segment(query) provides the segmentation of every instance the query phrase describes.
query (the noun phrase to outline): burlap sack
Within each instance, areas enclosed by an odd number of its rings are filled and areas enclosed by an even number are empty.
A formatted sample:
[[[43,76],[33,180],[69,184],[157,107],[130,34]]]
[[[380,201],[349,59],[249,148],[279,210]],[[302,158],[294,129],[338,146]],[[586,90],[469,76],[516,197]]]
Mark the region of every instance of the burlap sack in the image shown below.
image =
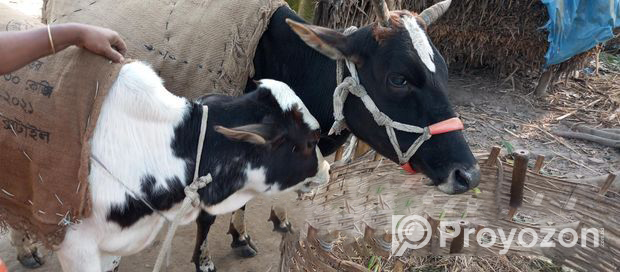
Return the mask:
[[[91,138],[101,105],[109,89],[116,78],[121,65],[115,64],[76,47],[72,47],[56,55],[38,60],[15,72],[0,76],[0,225],[8,225],[16,229],[25,231],[50,246],[59,244],[63,239],[66,226],[90,214],[88,187],[90,148],[88,140]],[[39,25],[26,17],[17,13],[6,6],[0,5],[0,31],[22,30]]]
[[[219,93],[237,96],[241,94],[249,77],[254,73],[252,60],[260,38],[266,29],[273,13],[279,7],[285,4],[283,0],[152,0],[148,1],[128,0],[124,1],[112,0],[50,0],[45,3],[43,20],[51,24],[66,22],[78,22],[107,27],[119,32],[128,44],[128,57],[150,63],[163,79],[168,90],[175,94],[193,99],[208,93]]]

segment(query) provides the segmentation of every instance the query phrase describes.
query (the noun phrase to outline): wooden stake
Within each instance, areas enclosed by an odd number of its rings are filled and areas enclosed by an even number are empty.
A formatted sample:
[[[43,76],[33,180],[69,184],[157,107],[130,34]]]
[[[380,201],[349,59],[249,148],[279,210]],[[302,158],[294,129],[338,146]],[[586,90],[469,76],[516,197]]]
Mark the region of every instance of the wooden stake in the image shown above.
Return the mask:
[[[375,231],[374,229],[367,225],[365,226],[364,237],[363,236],[364,240],[367,244],[373,245],[373,240]]]
[[[536,159],[535,165],[533,171],[536,173],[540,173],[540,171],[542,168],[544,162],[545,156],[543,155],[538,155]]]
[[[497,146],[494,146],[491,150],[490,154],[488,158],[485,163],[489,167],[495,164],[496,162],[497,157],[498,157],[501,150],[501,148]]]
[[[517,212],[517,208],[515,208],[511,207],[508,214],[508,218],[511,222],[512,220],[512,219],[516,213]]]
[[[340,161],[342,158],[344,151],[344,146],[342,146],[338,148],[335,154],[335,156],[334,161],[337,162],[335,161]]]
[[[509,205],[511,208],[509,214],[509,220],[512,220],[512,218],[516,212],[517,209],[522,206],[523,200],[523,193],[525,182],[527,170],[528,160],[528,156],[529,152],[525,150],[517,150],[513,155],[515,159],[515,162],[512,175],[512,181],[510,193],[510,200]]]
[[[474,235],[476,238],[478,234],[483,228],[484,230],[485,226],[480,224],[476,224],[475,226],[475,230]],[[480,244],[476,243],[475,242],[476,248],[476,256],[481,247]]]
[[[430,250],[433,255],[438,255],[440,250],[438,240],[439,235],[438,231],[439,221],[432,218],[429,214],[425,212],[424,217],[430,225],[430,229],[427,230],[426,235],[430,235],[429,244]],[[426,239],[426,236],[423,238]]]
[[[535,90],[535,95],[538,97],[545,95],[548,87],[554,74],[553,69],[548,69],[542,74],[538,82],[537,86]]]
[[[460,229],[460,233],[455,237],[453,239],[451,243],[450,250],[450,254],[455,254],[462,253],[462,251],[464,247],[464,238],[466,230],[465,226],[466,227],[467,223],[464,221],[460,221],[462,222],[459,222]]]
[[[601,188],[599,192],[600,195],[605,195],[615,180],[616,179],[616,175],[612,173],[613,174],[609,174],[605,182]]]
[[[375,151],[375,155],[374,156],[373,161],[379,161],[382,157],[379,153]]]
[[[405,263],[401,260],[397,258],[392,269],[393,272],[404,272],[405,267]]]
[[[370,146],[364,142],[358,139],[358,143],[356,147],[356,148],[353,159],[354,158],[358,158],[365,154],[370,150]]]

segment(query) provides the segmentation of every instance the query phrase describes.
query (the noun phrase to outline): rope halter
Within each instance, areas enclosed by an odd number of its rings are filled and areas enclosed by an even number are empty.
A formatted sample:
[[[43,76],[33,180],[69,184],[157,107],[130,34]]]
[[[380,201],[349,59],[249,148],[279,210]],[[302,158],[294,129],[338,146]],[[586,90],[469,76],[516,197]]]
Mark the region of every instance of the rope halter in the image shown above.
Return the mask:
[[[347,59],[344,60],[351,75],[343,80],[343,69],[342,60],[337,61],[337,78],[338,84],[333,95],[334,118],[335,120],[329,132],[329,135],[338,134],[346,127],[343,112],[344,103],[350,93],[360,98],[366,108],[371,114],[377,125],[385,127],[389,139],[398,157],[399,163],[407,168],[412,169],[409,160],[423,143],[432,137],[432,135],[436,135],[459,130],[463,130],[463,124],[458,117],[451,118],[428,126],[424,128],[395,121],[379,110],[360,82],[358,74],[354,63]],[[421,134],[409,148],[403,153],[396,136],[395,130],[413,133]],[[346,36],[358,29],[352,25],[343,32]]]

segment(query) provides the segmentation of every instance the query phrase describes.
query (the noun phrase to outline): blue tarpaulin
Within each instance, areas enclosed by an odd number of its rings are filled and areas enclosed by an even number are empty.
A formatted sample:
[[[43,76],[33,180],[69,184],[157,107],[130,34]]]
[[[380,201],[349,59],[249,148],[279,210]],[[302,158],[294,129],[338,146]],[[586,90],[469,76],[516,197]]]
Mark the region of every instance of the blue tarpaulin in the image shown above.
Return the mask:
[[[603,42],[613,37],[613,29],[620,26],[620,21],[617,17],[620,10],[620,0],[541,0],[546,5],[549,15],[549,22],[544,26],[549,32],[548,40],[549,42],[549,47],[545,57],[547,66],[560,63],[567,60],[573,56],[586,51]]]

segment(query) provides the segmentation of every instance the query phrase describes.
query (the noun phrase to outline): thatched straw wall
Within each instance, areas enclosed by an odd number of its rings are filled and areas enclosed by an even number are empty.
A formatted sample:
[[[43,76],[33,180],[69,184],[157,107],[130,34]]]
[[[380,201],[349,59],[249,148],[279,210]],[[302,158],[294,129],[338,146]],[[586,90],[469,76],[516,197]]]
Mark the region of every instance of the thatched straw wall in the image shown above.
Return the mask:
[[[547,22],[548,17],[546,9],[540,0],[453,0],[450,8],[447,13],[430,27],[428,33],[435,45],[445,58],[451,69],[458,71],[473,68],[480,68],[485,69],[499,76],[511,74],[516,71],[520,73],[527,73],[534,72],[536,76],[544,64],[544,57],[549,43],[546,41],[547,33],[540,28]],[[375,17],[370,0],[321,0],[317,6],[314,19],[315,24],[337,28],[341,28],[352,25],[362,26],[374,21]],[[406,9],[416,12],[420,12],[437,1],[430,0],[386,0],[391,9]],[[568,69],[575,68],[574,65],[565,65],[565,69],[559,69],[564,72]],[[573,61],[581,62],[584,58],[577,58]]]

